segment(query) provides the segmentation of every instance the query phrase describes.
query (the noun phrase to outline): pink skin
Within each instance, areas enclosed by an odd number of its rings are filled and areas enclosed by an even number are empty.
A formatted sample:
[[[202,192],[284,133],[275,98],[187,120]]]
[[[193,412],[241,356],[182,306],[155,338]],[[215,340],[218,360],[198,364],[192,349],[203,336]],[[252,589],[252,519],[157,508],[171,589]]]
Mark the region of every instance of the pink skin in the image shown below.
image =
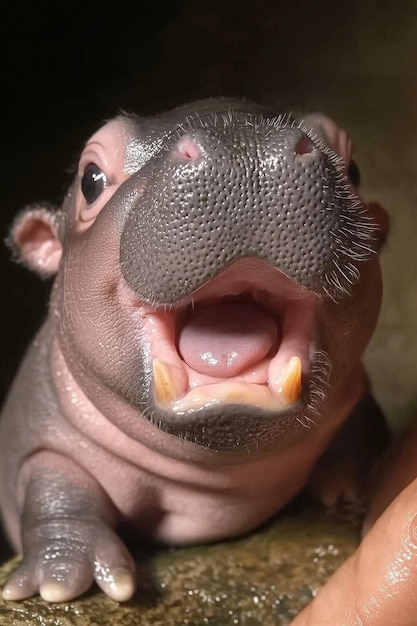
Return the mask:
[[[259,291],[260,297],[283,322],[282,335],[271,353],[238,372],[235,382],[196,371],[181,361],[172,338],[173,315],[153,310],[126,286],[119,265],[119,245],[124,222],[122,212],[112,205],[111,198],[130,174],[129,168],[134,142],[128,126],[117,118],[98,131],[88,142],[81,157],[77,177],[65,201],[60,218],[56,219],[42,209],[24,214],[15,224],[13,235],[25,263],[42,274],[57,274],[52,292],[48,319],[31,347],[10,394],[0,426],[0,441],[13,442],[0,458],[0,501],[6,528],[17,551],[25,553],[25,562],[9,581],[2,593],[6,599],[21,599],[39,591],[46,600],[63,601],[86,591],[94,579],[106,593],[118,600],[128,599],[134,591],[134,563],[112,528],[121,520],[127,521],[141,536],[164,543],[181,544],[217,540],[250,530],[279,510],[306,484],[320,456],[368,387],[359,361],[378,317],[381,293],[379,262],[376,254],[362,267],[361,280],[351,297],[338,304],[303,290],[276,270],[259,261],[242,259],[192,295],[196,304],[229,294],[232,283],[237,294]],[[215,391],[229,384],[242,384],[248,393],[265,395],[267,407],[290,356],[297,355],[301,359],[303,387],[309,384],[311,354],[318,349],[327,353],[332,366],[330,391],[320,407],[321,419],[313,429],[300,422],[271,449],[230,454],[213,451],[159,430],[113,386],[114,371],[121,380],[134,381],[144,345],[151,346],[151,355],[171,364],[176,386],[183,392],[200,389],[208,404],[215,402]],[[108,184],[97,201],[88,207],[80,191],[80,180],[88,164],[95,163],[105,172]],[[64,539],[70,533],[84,548],[67,563],[60,556],[70,549]],[[56,557],[53,564],[46,558],[46,539],[52,535]],[[341,157],[350,160],[350,143],[337,137]],[[182,143],[182,156],[194,158],[194,146]],[[350,476],[339,481],[336,497],[342,497]],[[69,517],[79,519],[80,528],[68,529]],[[23,411],[21,389],[31,401]],[[30,522],[21,530],[22,513]],[[320,489],[325,498],[327,482],[323,480]],[[46,484],[52,495],[49,500],[44,496]],[[129,190],[139,198],[141,187]],[[40,511],[48,511],[49,518],[39,518]]]

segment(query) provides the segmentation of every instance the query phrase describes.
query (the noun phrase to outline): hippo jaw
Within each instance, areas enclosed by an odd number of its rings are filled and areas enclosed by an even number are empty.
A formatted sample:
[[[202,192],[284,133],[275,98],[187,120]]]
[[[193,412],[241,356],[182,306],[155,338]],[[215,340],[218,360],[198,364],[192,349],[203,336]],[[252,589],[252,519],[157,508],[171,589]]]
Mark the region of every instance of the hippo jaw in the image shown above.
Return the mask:
[[[143,322],[143,337],[149,348],[149,366],[152,370],[152,380],[148,403],[151,409],[144,414],[161,429],[201,445],[221,450],[240,447],[243,432],[246,446],[264,436],[269,439],[271,429],[278,431],[306,424],[306,407],[312,404],[311,383],[311,360],[313,352],[315,318],[319,297],[302,287],[262,260],[251,258],[237,261],[175,305],[153,309],[141,303]]]

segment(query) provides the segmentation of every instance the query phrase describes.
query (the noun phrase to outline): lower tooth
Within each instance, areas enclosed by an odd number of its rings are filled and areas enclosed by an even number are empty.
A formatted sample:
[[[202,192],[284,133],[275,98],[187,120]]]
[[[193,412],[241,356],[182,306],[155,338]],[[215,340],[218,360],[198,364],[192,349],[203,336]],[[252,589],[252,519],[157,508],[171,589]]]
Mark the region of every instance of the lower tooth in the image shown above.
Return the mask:
[[[286,404],[295,404],[300,399],[301,391],[301,377],[302,371],[300,358],[296,356],[291,357],[283,374],[278,379],[275,384],[276,391]]]
[[[159,359],[154,359],[153,363],[154,385],[154,391],[156,399],[160,404],[166,405],[176,400],[179,394],[173,377],[171,371],[171,366]]]

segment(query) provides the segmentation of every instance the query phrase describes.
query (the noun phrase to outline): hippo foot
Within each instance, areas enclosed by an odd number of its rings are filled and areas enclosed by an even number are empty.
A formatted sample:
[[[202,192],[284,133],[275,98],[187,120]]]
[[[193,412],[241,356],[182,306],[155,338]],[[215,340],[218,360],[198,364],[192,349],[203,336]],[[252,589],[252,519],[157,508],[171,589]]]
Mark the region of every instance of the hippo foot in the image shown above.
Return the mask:
[[[320,501],[324,506],[329,507],[337,506],[340,503],[346,503],[358,505],[364,505],[367,499],[367,491],[364,479],[353,464],[335,460],[336,461],[332,464],[326,460],[319,464],[313,473],[307,488],[307,493],[312,499]]]
[[[130,598],[134,591],[135,583],[133,562],[127,550],[114,531],[99,521],[55,520],[30,527],[30,539],[25,547],[23,560],[17,570],[12,575],[2,592],[5,600],[20,600],[39,593],[44,600],[51,602],[60,602],[67,601],[86,592],[95,580],[104,592],[116,601],[124,601]]]
[[[375,461],[386,449],[390,442],[390,434],[386,420],[379,406],[368,390],[356,405],[329,447],[319,460],[310,477],[306,490],[307,496],[320,501],[326,506],[335,506],[341,501],[359,505],[366,505],[369,497],[369,479]]]
[[[20,565],[10,578],[3,590],[3,598],[7,600],[20,600],[39,593],[44,600],[52,602],[67,601],[87,591],[95,580],[104,592],[116,601],[125,601],[133,595],[135,587],[135,567],[132,557],[113,529],[117,521],[117,514],[113,505],[98,483],[74,462],[54,453],[44,451],[29,460],[22,473],[30,475],[22,515],[22,532],[20,542],[23,554]]]

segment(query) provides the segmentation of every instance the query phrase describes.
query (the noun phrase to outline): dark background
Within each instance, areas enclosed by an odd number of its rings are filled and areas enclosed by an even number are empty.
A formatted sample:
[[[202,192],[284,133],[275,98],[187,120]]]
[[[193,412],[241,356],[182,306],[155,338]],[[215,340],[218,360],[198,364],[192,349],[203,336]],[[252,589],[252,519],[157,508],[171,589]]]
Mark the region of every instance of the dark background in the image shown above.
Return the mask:
[[[1,11],[2,64],[0,81],[2,97],[1,136],[2,171],[0,237],[3,241],[16,212],[29,203],[44,201],[59,203],[69,181],[68,169],[74,162],[82,144],[104,119],[123,109],[147,115],[195,98],[218,95],[243,96],[284,109],[322,109],[349,128],[357,145],[367,193],[385,203],[393,214],[393,237],[385,258],[386,296],[379,334],[368,359],[384,404],[395,412],[411,415],[409,397],[417,407],[416,384],[417,325],[416,250],[416,146],[417,1],[407,0],[394,3],[381,0],[324,1],[220,0],[206,1],[174,0],[167,2],[147,1],[109,5],[98,2],[9,2]],[[0,331],[0,403],[27,344],[46,312],[48,285],[11,261],[7,247],[0,245],[2,308]]]

